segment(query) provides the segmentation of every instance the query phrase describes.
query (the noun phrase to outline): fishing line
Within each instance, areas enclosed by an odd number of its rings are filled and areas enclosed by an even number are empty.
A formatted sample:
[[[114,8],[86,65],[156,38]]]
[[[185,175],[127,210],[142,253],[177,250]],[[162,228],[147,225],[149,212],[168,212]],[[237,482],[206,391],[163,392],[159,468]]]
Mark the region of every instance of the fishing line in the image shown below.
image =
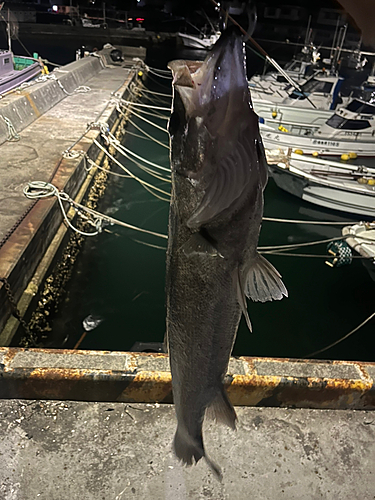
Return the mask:
[[[365,320],[359,325],[347,334],[336,341],[325,347],[319,350],[313,352],[307,355],[303,356],[303,358],[309,358],[316,355],[321,353],[335,346],[345,340],[357,331],[367,323],[374,317],[375,317],[375,312],[374,312]]]

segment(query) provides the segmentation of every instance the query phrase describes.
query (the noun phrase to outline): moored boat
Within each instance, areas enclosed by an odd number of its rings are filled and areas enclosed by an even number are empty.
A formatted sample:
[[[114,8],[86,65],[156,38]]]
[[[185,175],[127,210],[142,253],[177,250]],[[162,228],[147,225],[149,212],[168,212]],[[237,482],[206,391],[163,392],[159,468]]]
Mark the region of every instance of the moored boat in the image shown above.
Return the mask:
[[[36,59],[30,57],[16,56],[9,50],[0,50],[0,95],[3,94],[40,75],[43,69],[43,65]]]
[[[375,169],[361,165],[352,165],[291,153],[287,154],[285,151],[275,157],[266,149],[267,159],[272,177],[280,188],[304,200],[317,205],[358,216],[364,216],[370,218],[375,216]]]
[[[357,156],[375,157],[375,103],[365,102],[358,99],[352,99],[346,107],[338,109],[321,127],[315,124],[301,123],[284,120],[277,130],[273,127],[264,123],[260,120],[260,128],[265,147],[270,149],[291,147],[309,154],[316,152],[320,154],[338,156],[351,152],[355,152]]]

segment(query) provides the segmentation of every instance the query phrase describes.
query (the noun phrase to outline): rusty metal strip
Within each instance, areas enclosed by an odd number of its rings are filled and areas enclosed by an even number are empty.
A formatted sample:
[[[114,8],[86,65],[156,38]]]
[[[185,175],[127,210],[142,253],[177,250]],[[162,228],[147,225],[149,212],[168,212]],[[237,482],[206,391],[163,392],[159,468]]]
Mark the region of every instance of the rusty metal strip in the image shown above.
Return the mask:
[[[65,400],[143,402],[172,402],[171,376],[167,356],[163,354],[35,349],[0,348],[0,398],[51,399]],[[240,373],[228,373],[225,382],[229,397],[234,405],[253,406],[270,406],[333,409],[375,409],[375,363],[336,361],[332,362],[304,360],[241,357],[231,360],[230,366]],[[299,375],[291,376],[290,371],[294,371]]]

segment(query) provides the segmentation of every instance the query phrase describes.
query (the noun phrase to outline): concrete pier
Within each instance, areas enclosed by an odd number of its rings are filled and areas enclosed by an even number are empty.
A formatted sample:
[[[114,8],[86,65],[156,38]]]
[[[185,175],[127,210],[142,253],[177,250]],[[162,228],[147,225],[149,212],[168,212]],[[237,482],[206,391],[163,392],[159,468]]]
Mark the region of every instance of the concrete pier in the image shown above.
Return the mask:
[[[100,150],[93,146],[93,140],[100,137],[100,130],[87,127],[90,122],[104,123],[112,130],[119,116],[116,107],[116,99],[129,96],[129,84],[136,79],[140,67],[138,62],[133,62],[132,57],[145,58],[145,50],[137,48],[124,49],[125,62],[113,65],[108,48],[96,54],[55,70],[50,77],[8,95],[0,101],[0,153],[2,160],[2,167],[0,171],[0,278],[5,278],[16,301],[20,298],[58,229],[62,221],[62,214],[55,197],[32,202],[23,195],[23,189],[29,181],[41,181],[50,182],[74,198],[89,175],[82,154],[72,158],[63,157],[62,153],[73,145],[75,151],[85,151],[95,162]],[[4,283],[0,281],[0,333],[11,313],[12,307]],[[0,339],[0,345],[8,345],[9,336]]]
[[[46,400],[2,400],[0,404],[0,445],[2,464],[0,471],[0,499],[5,500],[59,500],[66,498],[73,500],[183,500],[187,499],[238,500],[318,500],[355,499],[372,500],[375,495],[375,420],[372,412],[327,410],[245,407],[237,407],[238,423],[236,432],[208,421],[204,428],[205,448],[210,457],[222,467],[223,479],[222,484],[214,477],[204,460],[189,468],[183,467],[173,455],[171,445],[176,426],[174,406],[153,404],[95,403]]]

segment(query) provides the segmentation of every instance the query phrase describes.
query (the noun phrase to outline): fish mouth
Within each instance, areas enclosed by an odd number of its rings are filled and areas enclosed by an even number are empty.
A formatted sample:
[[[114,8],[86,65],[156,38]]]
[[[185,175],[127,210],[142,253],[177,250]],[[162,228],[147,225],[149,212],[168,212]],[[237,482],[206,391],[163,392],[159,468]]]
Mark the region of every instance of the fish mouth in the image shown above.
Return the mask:
[[[203,62],[179,60],[171,61],[168,65],[173,75],[173,87],[179,94],[184,105],[187,118],[195,116],[204,116],[209,106],[214,102],[220,101],[226,108],[225,103],[229,96],[239,92],[248,95],[248,84],[246,74],[244,44],[238,27],[233,26],[224,31]]]

